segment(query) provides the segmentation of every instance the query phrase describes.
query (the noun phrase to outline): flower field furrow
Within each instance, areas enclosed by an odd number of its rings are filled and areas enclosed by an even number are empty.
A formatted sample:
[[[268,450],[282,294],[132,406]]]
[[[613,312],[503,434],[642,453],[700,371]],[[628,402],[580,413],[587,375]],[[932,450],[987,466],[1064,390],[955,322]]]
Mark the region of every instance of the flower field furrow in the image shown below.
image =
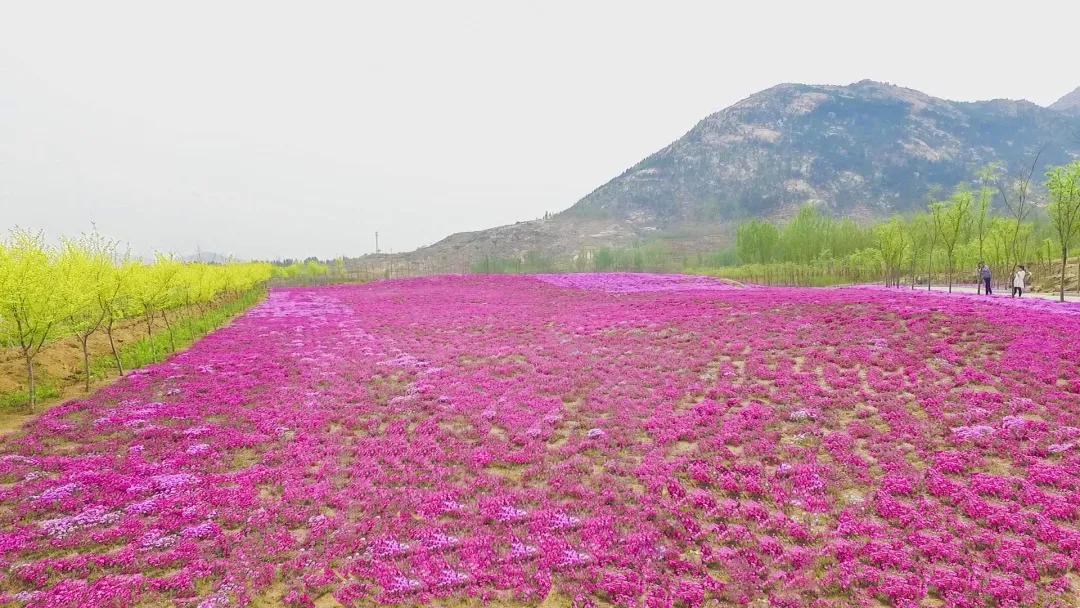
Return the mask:
[[[1026,306],[870,289],[800,290],[749,288],[665,275],[575,275],[559,277],[440,277],[327,288],[274,290],[266,302],[177,357],[139,371],[86,399],[54,408],[0,445],[0,604],[20,606],[349,606],[469,601],[533,605],[556,595],[580,605],[848,607],[853,606],[1075,606],[1080,567],[1080,316]]]
[[[662,291],[706,291],[732,289],[735,284],[730,281],[702,276],[684,275],[610,272],[606,273],[546,274],[533,275],[540,280],[561,287],[598,290],[616,293],[632,293]]]

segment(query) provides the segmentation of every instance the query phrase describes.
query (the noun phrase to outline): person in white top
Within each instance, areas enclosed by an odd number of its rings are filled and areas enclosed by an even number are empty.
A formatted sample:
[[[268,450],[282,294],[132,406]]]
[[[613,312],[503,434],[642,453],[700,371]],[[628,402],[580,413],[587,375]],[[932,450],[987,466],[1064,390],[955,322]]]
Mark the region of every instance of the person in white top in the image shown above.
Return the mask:
[[[1027,281],[1029,274],[1024,266],[1020,265],[1013,275],[1012,294],[1013,297],[1021,297]]]

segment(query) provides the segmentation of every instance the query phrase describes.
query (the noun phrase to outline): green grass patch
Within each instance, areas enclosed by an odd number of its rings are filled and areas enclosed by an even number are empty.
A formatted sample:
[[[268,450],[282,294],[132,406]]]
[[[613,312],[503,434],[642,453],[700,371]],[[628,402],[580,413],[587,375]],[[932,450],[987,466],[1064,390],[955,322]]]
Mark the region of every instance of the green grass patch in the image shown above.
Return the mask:
[[[41,373],[35,383],[35,392],[38,400],[43,400],[57,398],[60,394],[60,389],[58,383],[53,379]],[[27,389],[22,389],[11,393],[0,394],[0,410],[26,408],[29,403],[29,394]]]

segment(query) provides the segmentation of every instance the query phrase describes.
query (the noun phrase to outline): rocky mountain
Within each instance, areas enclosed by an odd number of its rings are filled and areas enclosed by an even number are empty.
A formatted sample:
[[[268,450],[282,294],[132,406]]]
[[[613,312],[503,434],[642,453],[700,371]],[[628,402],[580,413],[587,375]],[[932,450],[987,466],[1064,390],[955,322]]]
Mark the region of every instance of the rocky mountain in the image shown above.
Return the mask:
[[[584,217],[618,217],[661,226],[691,222],[732,221],[747,217],[780,215],[811,200],[839,215],[875,216],[923,205],[928,192],[935,186],[949,188],[971,179],[977,167],[996,161],[1013,168],[1028,163],[1041,147],[1047,163],[1063,162],[1080,152],[1080,143],[1069,138],[1079,123],[1057,111],[1025,101],[998,100],[970,103],[946,101],[910,89],[864,80],[849,86],[780,85],[752,96],[701,121],[683,137],[649,157],[579,201],[567,213]]]
[[[600,187],[563,212],[549,219],[454,235],[406,257],[456,270],[484,257],[521,258],[526,255],[565,256],[588,248],[663,240],[676,247],[701,250],[730,243],[735,224],[749,217],[784,218],[809,201],[833,214],[865,219],[924,206],[930,194],[970,181],[979,168],[993,161],[1014,172],[1029,164],[1041,149],[1040,168],[1080,158],[1080,89],[1048,108],[1026,101],[1001,100],[958,102],[936,98],[912,89],[866,80],[846,86],[782,84],[755,94],[698,122],[689,132]]]
[[[1049,108],[1063,113],[1080,116],[1080,86],[1078,88],[1067,94],[1049,106]]]

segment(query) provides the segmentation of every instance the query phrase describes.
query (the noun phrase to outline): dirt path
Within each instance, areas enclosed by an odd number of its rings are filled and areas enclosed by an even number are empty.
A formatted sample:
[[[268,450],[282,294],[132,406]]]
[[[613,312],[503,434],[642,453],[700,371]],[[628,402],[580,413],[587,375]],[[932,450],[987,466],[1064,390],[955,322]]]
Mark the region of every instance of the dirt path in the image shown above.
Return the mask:
[[[1025,298],[1042,299],[1058,301],[1059,297],[1058,293],[1038,292],[1025,292],[1022,297]],[[952,292],[972,294],[979,293],[976,287],[968,285],[953,285]],[[1011,297],[1009,290],[1004,288],[994,290],[992,297],[1003,297],[1007,298]],[[1080,302],[1080,296],[1074,290],[1072,293],[1066,292],[1065,299],[1068,302]],[[948,292],[948,286],[934,286],[931,291],[940,292]],[[924,286],[921,290],[926,290]]]

